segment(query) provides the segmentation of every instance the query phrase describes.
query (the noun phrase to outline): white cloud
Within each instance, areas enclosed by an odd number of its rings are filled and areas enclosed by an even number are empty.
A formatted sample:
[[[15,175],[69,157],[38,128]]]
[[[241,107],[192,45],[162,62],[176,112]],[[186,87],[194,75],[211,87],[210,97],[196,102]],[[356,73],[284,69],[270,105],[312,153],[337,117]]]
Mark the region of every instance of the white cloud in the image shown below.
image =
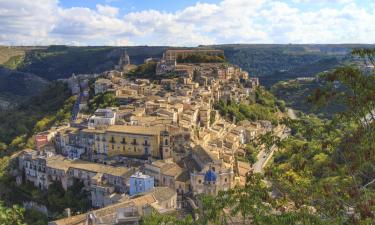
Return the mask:
[[[333,4],[331,3],[336,4],[343,4],[353,2],[353,0],[292,0],[292,2],[297,3],[316,3],[321,4],[328,3]]]
[[[119,11],[119,9],[115,7],[113,7],[106,5],[97,4],[96,6],[98,13],[103,14],[101,15],[112,17],[116,17],[118,15]]]
[[[0,44],[64,44],[101,45],[105,44],[114,45],[182,45],[189,46],[203,44],[228,43],[341,43],[345,42],[366,43],[375,43],[375,37],[375,5],[370,5],[364,9],[351,0],[331,0],[342,4],[340,8],[324,4],[316,10],[303,10],[285,2],[273,0],[224,0],[217,4],[199,3],[175,12],[163,12],[154,10],[136,11],[120,16],[118,8],[107,5],[98,4],[95,9],[80,7],[64,8],[55,0],[0,0]],[[293,0],[297,2],[329,2],[322,0]]]

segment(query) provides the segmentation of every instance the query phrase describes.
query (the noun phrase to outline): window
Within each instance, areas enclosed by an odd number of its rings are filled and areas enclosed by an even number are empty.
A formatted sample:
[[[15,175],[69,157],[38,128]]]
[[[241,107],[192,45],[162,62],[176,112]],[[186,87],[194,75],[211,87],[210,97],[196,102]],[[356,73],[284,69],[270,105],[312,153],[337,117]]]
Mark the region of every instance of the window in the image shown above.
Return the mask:
[[[203,182],[200,180],[198,180],[198,183],[201,184]]]
[[[225,178],[225,182],[227,182],[227,178]]]
[[[165,145],[168,145],[168,139],[165,139]]]

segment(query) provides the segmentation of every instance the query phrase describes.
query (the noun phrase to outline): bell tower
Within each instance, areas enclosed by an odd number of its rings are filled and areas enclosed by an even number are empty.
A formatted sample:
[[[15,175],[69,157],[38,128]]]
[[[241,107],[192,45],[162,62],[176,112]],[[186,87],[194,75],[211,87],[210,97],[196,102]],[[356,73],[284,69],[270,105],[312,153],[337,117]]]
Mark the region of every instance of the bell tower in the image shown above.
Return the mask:
[[[166,130],[163,131],[162,130],[160,135],[161,141],[161,155],[162,159],[166,159],[171,157],[171,150],[170,135],[168,131]]]

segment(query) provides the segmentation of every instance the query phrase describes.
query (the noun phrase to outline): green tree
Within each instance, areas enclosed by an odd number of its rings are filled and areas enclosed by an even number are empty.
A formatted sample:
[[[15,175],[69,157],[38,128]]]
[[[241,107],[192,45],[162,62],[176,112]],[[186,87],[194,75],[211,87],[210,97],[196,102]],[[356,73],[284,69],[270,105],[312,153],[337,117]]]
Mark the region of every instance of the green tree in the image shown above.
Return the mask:
[[[17,205],[15,205],[10,208],[6,207],[3,202],[0,201],[0,224],[5,225],[11,224],[18,225],[25,225],[24,220],[24,209],[20,207]]]

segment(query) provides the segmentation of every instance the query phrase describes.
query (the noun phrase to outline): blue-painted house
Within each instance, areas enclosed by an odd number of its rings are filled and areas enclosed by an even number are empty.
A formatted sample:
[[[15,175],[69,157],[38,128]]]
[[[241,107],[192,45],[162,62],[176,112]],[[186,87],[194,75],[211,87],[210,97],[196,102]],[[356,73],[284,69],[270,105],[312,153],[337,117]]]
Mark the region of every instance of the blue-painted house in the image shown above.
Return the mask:
[[[146,192],[154,188],[154,177],[152,177],[148,175],[143,174],[140,172],[138,172],[136,173],[130,177],[130,189],[129,193],[131,196],[134,195],[141,193]]]

